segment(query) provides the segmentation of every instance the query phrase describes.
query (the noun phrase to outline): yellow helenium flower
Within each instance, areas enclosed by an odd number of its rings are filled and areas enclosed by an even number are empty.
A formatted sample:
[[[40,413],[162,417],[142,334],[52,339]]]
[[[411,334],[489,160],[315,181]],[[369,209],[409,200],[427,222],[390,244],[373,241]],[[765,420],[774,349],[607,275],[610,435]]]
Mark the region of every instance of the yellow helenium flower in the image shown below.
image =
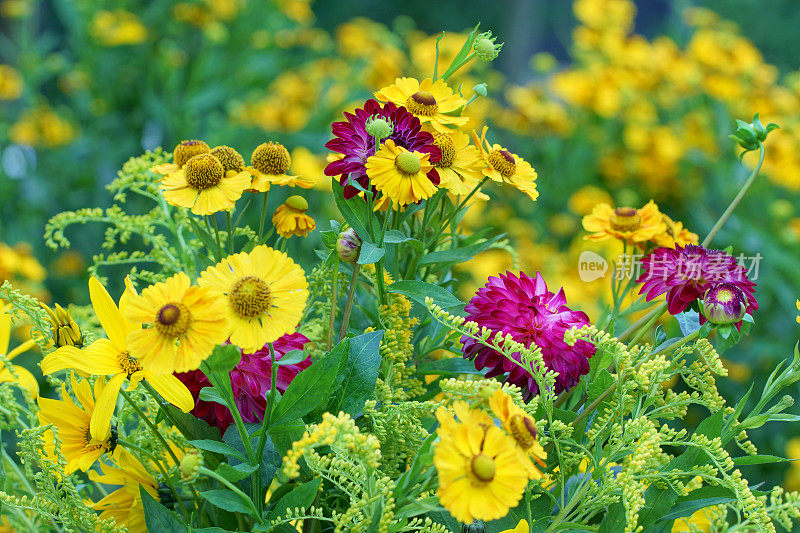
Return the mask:
[[[278,207],[272,218],[273,225],[274,225],[278,234],[286,238],[290,238],[294,235],[304,237],[311,231],[315,230],[316,224],[312,217],[307,215],[308,203],[304,198],[295,195],[288,198],[285,203]]]
[[[196,155],[210,153],[211,150],[207,143],[201,140],[193,139],[181,141],[172,152],[173,162],[153,166],[149,170],[161,175],[168,175],[178,170],[184,166],[189,159]]]
[[[440,161],[433,163],[441,179],[440,187],[446,188],[451,194],[459,196],[466,196],[478,185],[483,175],[482,171],[485,165],[478,150],[473,146],[469,144],[469,136],[459,131],[454,131],[450,133],[433,133],[434,143],[439,147],[442,155]],[[486,195],[479,192],[474,195],[489,199]]]
[[[307,189],[313,187],[317,180],[287,174],[291,165],[291,157],[287,149],[280,143],[269,141],[257,146],[251,156],[251,167],[247,167],[247,171],[252,175],[252,181],[247,188],[249,192],[267,192],[272,184],[280,186],[296,186]]]
[[[72,346],[64,346],[45,356],[39,365],[45,375],[65,369],[70,369],[96,376],[112,376],[98,399],[99,408],[94,411],[92,417],[92,431],[98,434],[110,424],[121,386],[126,379],[130,380],[126,391],[133,391],[142,380],[146,380],[163,398],[186,413],[194,407],[194,401],[187,387],[176,377],[170,373],[155,373],[150,366],[131,354],[127,340],[130,333],[140,331],[140,327],[126,319],[105,288],[94,276],[89,279],[90,297],[95,314],[108,338],[96,340],[82,350]],[[120,307],[136,295],[129,278],[125,278],[126,288],[120,300]]]
[[[595,206],[591,214],[584,217],[582,222],[584,229],[591,234],[584,237],[589,240],[600,241],[613,237],[625,241],[636,243],[647,241],[666,231],[666,226],[662,220],[662,216],[654,202],[652,200],[639,210],[632,207],[619,207],[612,209],[610,205],[605,203]]]
[[[688,244],[698,244],[698,235],[683,227],[682,221],[674,221],[668,216],[662,213],[662,221],[665,226],[665,231],[654,236],[652,240],[659,246],[674,248],[677,245],[684,246]]]
[[[39,390],[38,383],[35,377],[26,369],[20,366],[9,364],[7,366],[0,362],[0,383],[14,383],[34,397],[38,396]],[[10,361],[18,355],[27,351],[36,345],[32,338],[24,342],[12,350],[8,350],[10,339],[12,317],[9,313],[11,305],[0,308],[0,353],[5,354],[5,359]]]
[[[401,77],[396,79],[394,84],[383,88],[373,94],[378,100],[391,102],[398,106],[402,106],[418,118],[423,125],[428,124],[437,132],[449,132],[453,130],[449,126],[461,127],[470,119],[454,114],[467,103],[460,95],[453,92],[446,82],[440,79],[434,82],[429,78],[419,81],[414,78]]]
[[[115,455],[116,466],[102,464],[102,475],[93,470],[89,472],[90,480],[107,485],[122,486],[99,501],[88,505],[93,509],[101,512],[99,517],[102,521],[111,518],[119,525],[123,526],[132,533],[147,533],[148,529],[146,525],[144,511],[140,491],[140,486],[144,488],[156,501],[160,500],[158,493],[158,483],[135,457],[124,449],[120,449]]]
[[[440,407],[435,414],[441,425],[437,432],[441,440],[435,447],[433,461],[438,473],[439,483],[437,494],[440,502],[459,522],[470,523],[476,519],[486,521],[502,518],[520,501],[529,479],[528,470],[520,465],[522,457],[515,441],[496,426],[477,423],[473,420],[466,422],[456,422],[448,411]]]
[[[537,429],[534,419],[521,408],[515,404],[512,398],[499,388],[490,399],[490,406],[493,412],[497,416],[506,432],[513,437],[522,451],[530,456],[541,466],[545,466],[543,459],[547,459],[547,454],[539,443]],[[524,465],[530,469],[530,475],[532,479],[539,479],[543,477],[542,472],[531,463],[526,461]]]
[[[166,200],[169,204],[181,207],[191,208],[192,213],[199,215],[209,215],[221,211],[230,211],[245,190],[250,184],[250,174],[246,171],[226,173],[220,160],[210,154],[204,153],[193,156],[179,169],[166,176],[161,180],[160,187]]]
[[[213,348],[226,340],[228,327],[226,316],[225,301],[213,291],[203,287],[190,286],[190,281],[187,275],[181,272],[162,282],[144,289],[140,295],[135,294],[121,302],[121,310],[126,319],[136,325],[149,324],[145,329],[135,329],[127,334],[126,340],[131,353],[147,368],[156,374],[171,374],[175,372],[186,372],[197,369],[205,359],[211,355]]]
[[[507,183],[529,196],[530,199],[535,201],[538,197],[535,181],[537,177],[537,173],[530,164],[520,157],[508,151],[498,144],[490,144],[486,139],[487,127],[483,127],[480,139],[473,130],[472,137],[473,141],[485,163],[483,173],[495,182]]]
[[[426,174],[433,169],[433,164],[429,163],[430,154],[410,151],[395,144],[390,138],[381,147],[376,154],[368,158],[366,164],[367,174],[372,185],[395,203],[403,206],[429,198],[436,193],[437,187]]]
[[[222,296],[227,303],[225,309],[229,324],[230,342],[246,351],[255,351],[285,334],[294,332],[302,316],[309,293],[306,278],[302,268],[286,255],[265,245],[258,245],[250,253],[242,252],[229,256],[216,265],[206,269],[198,280],[198,284]]]
[[[75,394],[80,405],[74,403],[67,391],[66,386],[62,384],[62,400],[57,400],[40,397],[37,401],[40,409],[37,415],[41,425],[53,424],[61,441],[61,451],[67,462],[65,473],[70,474],[79,469],[86,472],[104,453],[112,453],[116,447],[117,431],[108,423],[101,427],[93,428],[90,422],[103,394],[105,381],[102,377],[95,381],[94,388],[85,380],[78,382],[72,374],[71,379],[72,390]],[[55,456],[55,446],[52,438],[45,438],[45,452],[51,458]]]
[[[530,529],[527,520],[524,519],[519,522],[515,528],[506,530],[499,533],[529,533]]]

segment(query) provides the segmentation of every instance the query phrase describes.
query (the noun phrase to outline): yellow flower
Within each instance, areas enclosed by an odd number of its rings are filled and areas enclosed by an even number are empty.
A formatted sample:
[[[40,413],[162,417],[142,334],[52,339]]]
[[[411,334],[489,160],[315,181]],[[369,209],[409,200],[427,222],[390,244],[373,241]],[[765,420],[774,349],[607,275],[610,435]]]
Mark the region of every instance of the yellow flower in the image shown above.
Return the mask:
[[[800,299],[799,299],[797,300],[796,301],[796,306],[799,312],[800,310]],[[800,316],[799,314],[796,318],[796,320],[799,324],[800,322]]]
[[[460,522],[469,523],[476,519],[486,521],[502,518],[520,501],[529,479],[528,471],[520,466],[521,455],[514,440],[496,426],[478,423],[473,419],[457,423],[448,411],[440,407],[435,414],[441,425],[437,432],[441,438],[435,449],[433,461],[438,473],[439,480],[438,497],[442,505]]]
[[[300,196],[295,195],[288,198],[285,203],[278,207],[272,218],[272,222],[276,229],[278,234],[286,238],[290,238],[294,235],[304,237],[311,231],[315,229],[316,225],[313,218],[307,215],[308,204],[306,200]]]
[[[684,246],[688,244],[698,244],[698,235],[683,227],[682,221],[674,221],[668,216],[662,213],[662,221],[665,226],[665,231],[654,236],[652,240],[659,246],[674,248],[677,245]]]
[[[584,229],[591,233],[584,237],[589,240],[600,241],[613,237],[625,241],[636,243],[645,242],[666,231],[666,227],[656,204],[652,200],[639,210],[632,207],[619,207],[612,209],[610,205],[605,203],[595,206],[591,214],[584,217],[582,222]]]
[[[187,161],[196,155],[211,153],[211,150],[207,143],[201,140],[192,139],[181,141],[172,152],[173,162],[153,166],[149,170],[161,175],[168,175],[174,173],[185,165]]]
[[[227,302],[226,313],[229,322],[230,342],[246,351],[255,351],[285,334],[294,332],[302,316],[308,296],[308,286],[303,270],[285,254],[263,245],[258,245],[249,253],[243,252],[229,256],[216,265],[206,269],[197,281],[199,285],[225,297]]]
[[[429,198],[436,193],[437,188],[427,174],[433,169],[433,165],[429,161],[430,154],[410,151],[395,144],[393,140],[387,139],[375,155],[368,158],[366,164],[367,174],[372,185],[395,203],[403,206]]]
[[[459,131],[454,131],[450,133],[434,133],[434,144],[440,148],[442,156],[440,160],[434,164],[441,181],[440,186],[448,189],[451,194],[459,196],[466,196],[478,185],[482,175],[484,164],[479,152],[475,147],[469,144],[469,136]],[[487,199],[489,198],[479,192],[475,194]]]
[[[169,204],[182,207],[191,208],[192,213],[199,215],[209,215],[221,211],[230,211],[245,190],[250,184],[250,174],[245,171],[237,172],[233,171],[225,172],[223,165],[218,158],[210,154],[203,153],[192,157],[179,169],[163,178],[160,187],[166,200]]]
[[[519,522],[515,528],[506,530],[500,533],[529,533],[530,529],[527,520],[524,519]]]
[[[522,451],[530,456],[541,466],[545,466],[543,459],[547,459],[547,454],[539,443],[537,429],[534,419],[521,408],[514,403],[512,398],[499,388],[490,399],[490,406],[493,412],[499,419],[503,427],[514,439]],[[530,466],[530,478],[539,479],[543,477],[543,473],[531,463],[525,462],[525,467]]]
[[[109,425],[122,384],[126,379],[130,380],[127,391],[133,391],[141,380],[145,380],[167,401],[186,412],[194,408],[194,401],[187,387],[171,373],[155,373],[152,369],[130,353],[127,338],[131,332],[139,331],[139,327],[126,319],[105,288],[96,278],[92,277],[89,281],[90,297],[95,314],[108,338],[95,340],[87,347],[80,350],[73,346],[65,346],[44,357],[40,364],[45,375],[65,369],[73,369],[86,375],[103,376],[112,376],[98,399],[99,408],[94,411],[92,417],[92,431],[98,434]],[[121,305],[133,298],[136,294],[128,278],[125,279],[126,288],[120,300]]]
[[[22,93],[24,86],[23,80],[19,73],[12,67],[6,64],[0,64],[0,100],[16,100]]]
[[[0,383],[14,383],[33,397],[38,396],[39,390],[38,383],[35,377],[26,369],[20,366],[9,364],[7,366],[0,362]],[[11,306],[9,305],[0,309],[0,353],[5,354],[4,359],[10,361],[18,355],[27,351],[36,345],[32,338],[24,342],[12,350],[8,350],[10,339],[12,317],[9,313]]]
[[[93,428],[90,422],[103,395],[105,381],[101,378],[95,381],[94,388],[85,380],[78,382],[72,374],[71,379],[72,390],[75,394],[80,405],[74,403],[67,391],[66,385],[62,384],[62,400],[57,400],[40,397],[37,401],[40,409],[37,415],[40,425],[52,424],[57,430],[58,437],[61,441],[61,451],[67,462],[65,473],[70,474],[79,469],[86,472],[104,453],[113,453],[116,446],[117,435],[116,428],[112,428],[108,422],[102,427]],[[45,438],[45,452],[51,459],[55,455],[53,438]]]
[[[585,185],[579,189],[569,197],[568,202],[569,209],[578,215],[583,216],[587,215],[592,212],[593,208],[600,203],[611,203],[613,198],[604,190],[598,187],[591,185]]]
[[[100,520],[114,519],[117,524],[123,526],[132,533],[147,533],[148,529],[146,525],[144,511],[140,493],[140,486],[144,488],[156,501],[160,500],[158,493],[158,483],[135,457],[124,449],[120,449],[115,455],[116,467],[105,464],[101,465],[102,475],[93,470],[89,472],[90,480],[107,485],[120,486],[120,488],[104,497],[99,501],[89,505],[93,510],[101,511]]]
[[[296,186],[307,189],[313,187],[316,180],[299,176],[287,175],[291,165],[291,157],[287,149],[280,143],[269,141],[257,146],[250,157],[252,166],[246,168],[252,175],[252,182],[247,189],[252,192],[267,192],[272,184],[283,186]]]
[[[134,329],[127,334],[126,340],[131,353],[147,368],[155,374],[169,374],[197,369],[211,353],[215,346],[226,340],[228,326],[226,316],[225,301],[213,291],[203,287],[190,286],[190,281],[187,275],[181,272],[162,282],[144,289],[140,295],[134,294],[120,302],[120,307],[125,319],[136,325],[149,324],[145,329]]]
[[[416,78],[396,78],[394,84],[383,88],[373,94],[377,99],[384,102],[391,102],[398,106],[402,106],[418,118],[423,125],[429,125],[436,131],[445,133],[453,130],[450,126],[460,127],[468,122],[469,118],[455,115],[467,102],[459,95],[455,93],[441,78],[434,83],[430,77],[419,82]]]
[[[90,24],[90,32],[95,39],[105,46],[114,46],[138,44],[147,39],[147,29],[134,14],[125,10],[119,9],[112,12],[104,10],[96,12]]]
[[[485,163],[484,174],[494,181],[509,184],[527,195],[534,201],[538,198],[535,181],[538,175],[531,165],[517,155],[511,153],[498,144],[491,145],[486,139],[487,127],[483,127],[480,139],[473,130],[472,137]]]
[[[714,525],[714,523],[725,516],[727,509],[725,506],[711,506],[699,510],[688,517],[676,519],[673,524],[671,531],[673,533],[709,533],[718,529]]]

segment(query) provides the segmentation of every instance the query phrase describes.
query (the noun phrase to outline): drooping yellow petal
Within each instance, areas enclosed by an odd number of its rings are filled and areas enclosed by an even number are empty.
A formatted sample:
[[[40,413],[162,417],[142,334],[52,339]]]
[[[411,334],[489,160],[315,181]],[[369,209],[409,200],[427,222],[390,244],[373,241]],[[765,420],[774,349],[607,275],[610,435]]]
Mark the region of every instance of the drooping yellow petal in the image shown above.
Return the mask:
[[[89,289],[91,302],[96,315],[109,339],[120,352],[126,350],[125,339],[128,332],[126,327],[127,323],[119,309],[104,286],[100,283],[98,279],[92,276],[89,281]]]
[[[145,372],[146,380],[164,399],[185,412],[189,412],[194,406],[194,400],[189,390],[178,378],[171,374],[157,375],[149,372]]]
[[[90,432],[93,438],[103,441],[108,439],[110,432],[110,424],[116,405],[117,399],[121,385],[127,377],[125,374],[117,374],[106,384],[97,400],[95,408],[92,414],[90,425]]]

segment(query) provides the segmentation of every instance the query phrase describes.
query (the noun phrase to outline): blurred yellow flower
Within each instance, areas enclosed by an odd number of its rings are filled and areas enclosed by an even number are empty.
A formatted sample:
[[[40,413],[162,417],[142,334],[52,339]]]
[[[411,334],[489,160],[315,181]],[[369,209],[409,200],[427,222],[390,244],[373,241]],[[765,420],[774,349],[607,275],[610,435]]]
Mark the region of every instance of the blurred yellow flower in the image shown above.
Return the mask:
[[[316,226],[315,222],[312,217],[306,214],[308,207],[307,201],[301,196],[294,195],[288,198],[285,203],[279,206],[273,216],[272,221],[278,234],[285,238],[289,238],[295,236],[306,237],[308,233],[314,230]]]
[[[22,93],[24,86],[23,80],[20,74],[12,67],[6,64],[0,64],[0,100],[16,100]]]
[[[31,338],[9,351],[9,347],[11,330],[11,306],[9,305],[4,307],[0,307],[0,353],[4,354],[4,359],[8,361],[12,360],[17,356],[29,350],[35,346],[35,342]],[[39,390],[38,383],[35,377],[26,368],[16,365],[11,364],[5,365],[0,361],[0,383],[15,383],[23,390],[27,391],[32,397],[38,396]]]
[[[119,9],[112,11],[103,10],[96,12],[89,25],[89,33],[104,46],[115,46],[139,44],[147,39],[148,31],[135,14],[126,10]]]
[[[585,185],[572,194],[568,200],[568,206],[571,211],[580,216],[589,215],[596,205],[604,203],[609,204],[613,201],[609,193],[599,187],[592,185]]]
[[[67,144],[75,138],[77,133],[75,129],[69,122],[62,118],[46,105],[41,105],[37,107],[25,110],[11,127],[9,132],[9,136],[12,142],[37,147],[55,147]]]
[[[583,217],[583,228],[590,233],[584,237],[590,240],[604,240],[610,238],[614,238],[635,243],[641,243],[652,239],[656,236],[666,231],[666,227],[656,204],[652,200],[640,209],[629,207],[619,207],[612,209],[610,205],[605,203],[595,206],[591,214]]]

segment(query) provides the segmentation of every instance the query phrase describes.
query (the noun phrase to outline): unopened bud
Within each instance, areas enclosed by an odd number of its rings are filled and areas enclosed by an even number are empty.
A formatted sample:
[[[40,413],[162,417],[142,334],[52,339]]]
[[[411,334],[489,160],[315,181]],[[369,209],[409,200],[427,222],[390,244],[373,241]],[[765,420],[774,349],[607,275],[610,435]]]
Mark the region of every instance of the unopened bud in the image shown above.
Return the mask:
[[[740,321],[746,313],[747,303],[744,293],[736,285],[729,283],[720,283],[707,290],[703,297],[702,304],[702,311],[704,315],[711,323],[721,325],[731,324]]]
[[[504,43],[496,44],[496,37],[493,37],[491,31],[487,31],[476,36],[473,46],[474,53],[479,59],[485,62],[490,62],[497,58]]]
[[[306,211],[309,207],[307,201],[301,196],[297,195],[293,195],[288,198],[285,202],[286,205],[296,210],[302,211]]]
[[[365,128],[367,133],[373,137],[382,140],[391,136],[393,132],[393,124],[384,118],[376,117],[371,117],[366,121]]]
[[[193,482],[197,479],[199,470],[203,465],[203,458],[199,451],[194,449],[187,452],[181,460],[179,467],[179,469],[182,481],[189,483]]]
[[[488,93],[487,84],[485,83],[479,83],[481,84],[476,84],[473,88],[473,92],[477,95],[482,97],[486,97]]]
[[[360,253],[362,242],[354,230],[351,228],[340,233],[336,243],[336,249],[339,259],[347,263],[357,263]]]
[[[482,521],[478,520],[474,520],[471,524],[462,524],[461,533],[485,533],[486,530],[485,525]]]
[[[77,348],[82,348],[84,340],[83,336],[77,323],[73,320],[68,311],[63,308],[58,304],[55,304],[55,310],[43,303],[40,303],[41,307],[47,312],[50,324],[51,336],[56,348],[60,348],[66,346],[73,346]]]

